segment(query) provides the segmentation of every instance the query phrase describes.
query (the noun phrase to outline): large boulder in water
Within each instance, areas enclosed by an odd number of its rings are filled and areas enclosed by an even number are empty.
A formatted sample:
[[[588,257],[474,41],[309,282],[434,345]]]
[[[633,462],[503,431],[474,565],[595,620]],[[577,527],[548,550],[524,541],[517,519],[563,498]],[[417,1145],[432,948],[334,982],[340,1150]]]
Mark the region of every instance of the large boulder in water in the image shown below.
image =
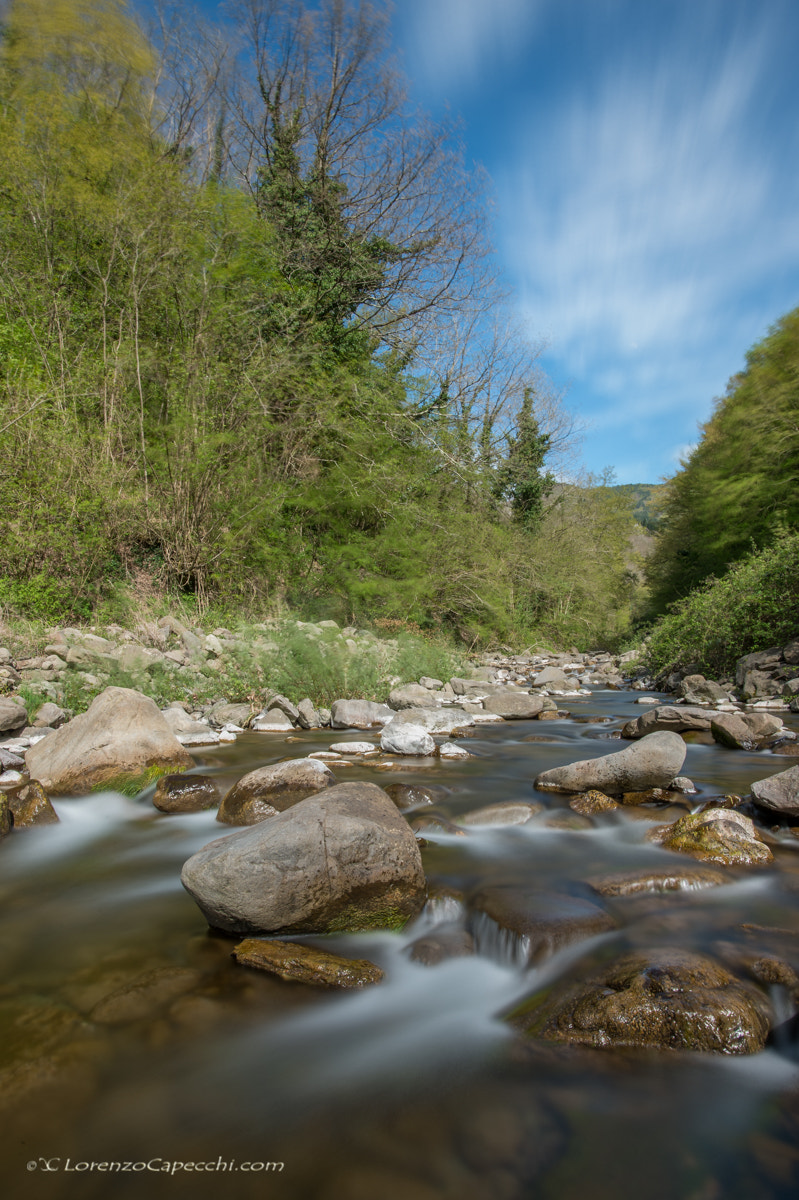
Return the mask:
[[[755,801],[760,807],[791,816],[799,816],[799,766],[794,766],[787,770],[751,784],[751,792]]]
[[[149,698],[131,689],[110,686],[94,700],[89,709],[31,747],[26,754],[26,765],[31,778],[40,782],[49,795],[71,795],[107,788],[133,795],[162,775],[183,770],[193,765],[193,760],[177,740],[154,702]]]
[[[663,731],[648,735],[619,752],[545,771],[535,779],[535,786],[543,790],[562,792],[583,792],[593,788],[611,796],[658,787],[666,787],[680,772],[686,756],[686,746],[679,734]]]
[[[511,1018],[528,1033],[561,1042],[601,1048],[646,1047],[737,1054],[755,1053],[762,1049],[769,1030],[771,1011],[765,995],[755,986],[737,979],[715,960],[680,949],[665,948],[654,951],[633,953],[604,967],[588,980],[580,980],[554,999],[535,997]]]
[[[416,837],[387,794],[375,784],[352,782],[331,787],[252,827],[209,844],[185,863],[181,879],[212,927],[236,933],[298,934],[401,927],[420,910],[425,898],[425,879]]]

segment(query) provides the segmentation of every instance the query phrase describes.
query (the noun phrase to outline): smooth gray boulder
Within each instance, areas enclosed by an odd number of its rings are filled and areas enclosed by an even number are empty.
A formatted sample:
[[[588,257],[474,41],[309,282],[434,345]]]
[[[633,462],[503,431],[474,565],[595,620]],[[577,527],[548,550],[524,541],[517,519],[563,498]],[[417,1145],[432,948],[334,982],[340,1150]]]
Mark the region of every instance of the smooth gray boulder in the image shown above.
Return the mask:
[[[675,733],[696,731],[705,732],[710,730],[711,720],[718,715],[714,711],[696,706],[678,706],[660,705],[624,725],[621,731],[622,737],[631,739],[640,738],[652,733],[663,731],[670,731]]]
[[[267,821],[210,843],[185,863],[181,879],[212,927],[236,933],[320,933],[380,928],[401,928],[424,904],[426,886],[420,852],[413,832],[388,795],[374,783],[344,783],[306,799]]]
[[[433,739],[422,726],[411,723],[398,723],[392,722],[383,729],[381,736],[381,749],[388,753],[404,755],[418,755],[425,756],[434,754],[436,746]]]
[[[331,710],[331,728],[336,729],[345,729],[352,728],[365,730],[385,726],[395,717],[394,711],[386,705],[364,700],[339,699],[333,702]]]
[[[108,686],[92,703],[89,709],[31,747],[26,754],[26,765],[31,778],[39,781],[50,795],[68,795],[108,788],[134,795],[163,774],[180,771],[193,766],[193,759],[180,744],[153,700],[131,689]]]
[[[686,746],[679,734],[663,731],[646,736],[619,752],[589,760],[585,760],[545,771],[536,778],[535,785],[538,789],[561,792],[581,792],[591,789],[597,789],[609,795],[615,795],[657,787],[666,787],[680,772],[686,756]]]
[[[303,758],[266,766],[247,773],[226,793],[218,810],[217,821],[234,825],[252,825],[285,810],[311,795],[336,784],[336,779],[329,767],[317,759]]]
[[[518,692],[514,693],[508,692],[488,697],[483,704],[485,711],[501,716],[506,720],[533,719],[539,715],[545,706],[543,697],[530,695]]]
[[[58,705],[52,702],[45,702],[38,710],[32,723],[34,727],[41,728],[56,728],[63,724],[67,720],[68,716],[65,710]]]
[[[389,706],[394,710],[422,707],[435,708],[436,702],[429,690],[420,684],[410,683],[392,690],[389,696]]]
[[[760,806],[775,812],[793,816],[799,816],[799,764],[777,774],[751,784],[751,793],[756,803]]]
[[[28,722],[27,711],[22,703],[14,701],[7,697],[0,696],[0,732],[13,731],[25,727]]]
[[[392,725],[396,726],[403,723],[418,725],[428,733],[441,734],[450,734],[461,727],[469,727],[475,724],[474,717],[459,706],[448,706],[438,709],[417,708],[400,710],[393,716]]]

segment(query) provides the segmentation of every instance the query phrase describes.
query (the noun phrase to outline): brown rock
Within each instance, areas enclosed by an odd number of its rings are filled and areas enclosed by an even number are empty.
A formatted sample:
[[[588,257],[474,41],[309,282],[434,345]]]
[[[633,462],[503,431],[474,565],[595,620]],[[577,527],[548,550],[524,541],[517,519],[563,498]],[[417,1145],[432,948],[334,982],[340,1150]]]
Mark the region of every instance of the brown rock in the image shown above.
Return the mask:
[[[604,896],[619,897],[677,891],[691,891],[728,883],[730,878],[722,871],[699,867],[691,868],[642,872],[634,870],[612,873],[589,880],[589,885],[599,894]]]
[[[562,946],[615,928],[615,922],[605,910],[590,902],[570,895],[530,891],[523,888],[511,886],[496,886],[482,889],[471,899],[472,912],[489,917],[501,930],[514,934],[519,939],[520,951],[529,963],[553,953]],[[473,921],[472,930],[479,943],[478,928]]]
[[[597,789],[591,789],[570,799],[569,805],[576,813],[587,816],[600,812],[613,810],[621,807],[618,801],[612,799]]]
[[[203,775],[187,775],[180,774],[162,776],[158,781],[153,798],[153,805],[160,811],[167,813],[186,813],[202,811],[218,805],[220,801],[220,795],[213,778]]]
[[[336,779],[329,767],[318,759],[304,758],[263,767],[244,775],[226,794],[217,813],[217,821],[234,825],[252,825],[287,809],[309,796],[335,785]]]
[[[120,1024],[151,1017],[172,1000],[194,988],[201,979],[201,972],[189,968],[161,967],[144,973],[111,993],[97,1003],[91,1011],[90,1016],[93,1021],[103,1024]]]
[[[8,801],[9,808],[13,815],[13,823],[15,829],[59,823],[59,819],[46,793],[40,784],[34,780],[8,796]]]
[[[674,823],[651,831],[649,839],[660,843],[666,849],[686,854],[705,862],[716,862],[725,865],[765,865],[773,861],[773,854],[758,836],[751,819],[734,809],[712,808],[704,811],[685,815]]]
[[[359,988],[381,982],[385,973],[371,961],[360,959],[348,959],[301,944],[249,938],[236,945],[232,955],[240,964],[268,972],[288,981],[295,981],[316,986],[339,988]]]
[[[600,1048],[647,1047],[733,1054],[757,1053],[764,1047],[772,1012],[764,995],[753,985],[739,980],[714,960],[680,949],[660,949],[646,953],[633,953],[597,972],[591,979],[574,983],[565,994],[541,1004],[537,998],[514,1014],[512,1021],[530,1033],[552,1040]]]

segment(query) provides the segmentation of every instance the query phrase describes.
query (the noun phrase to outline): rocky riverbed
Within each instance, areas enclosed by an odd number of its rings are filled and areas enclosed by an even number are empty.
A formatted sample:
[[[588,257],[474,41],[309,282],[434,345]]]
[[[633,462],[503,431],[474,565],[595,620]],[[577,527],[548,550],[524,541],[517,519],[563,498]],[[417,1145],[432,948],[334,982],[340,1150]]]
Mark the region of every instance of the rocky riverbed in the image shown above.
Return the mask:
[[[15,713],[1,736],[3,822],[4,969],[0,1013],[5,1038],[6,1171],[45,1130],[54,1153],[148,1154],[157,1137],[177,1156],[201,1156],[215,1136],[226,1162],[243,1153],[287,1161],[278,1189],[288,1196],[449,1196],[604,1195],[597,1178],[660,1195],[788,1196],[797,1184],[796,1029],[799,998],[799,724],[783,691],[749,702],[734,686],[703,696],[695,677],[676,694],[654,693],[609,655],[489,657],[448,679],[397,680],[385,706],[343,695],[328,710],[268,690],[244,703],[223,695],[201,707],[156,704],[133,688],[105,687],[79,717],[46,709],[42,727]],[[85,1173],[80,1195],[103,1195],[101,1181]],[[239,1173],[233,1194],[258,1192]],[[59,1195],[77,1195],[64,1175]]]

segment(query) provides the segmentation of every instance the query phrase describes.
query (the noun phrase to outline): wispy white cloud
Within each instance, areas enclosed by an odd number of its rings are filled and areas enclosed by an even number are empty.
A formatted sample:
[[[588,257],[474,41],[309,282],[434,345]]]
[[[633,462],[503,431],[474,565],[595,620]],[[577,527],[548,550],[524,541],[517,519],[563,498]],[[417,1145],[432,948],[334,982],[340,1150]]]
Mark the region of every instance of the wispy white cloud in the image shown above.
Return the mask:
[[[703,74],[700,63],[664,62],[654,78],[631,66],[603,80],[598,98],[581,95],[554,112],[542,136],[540,114],[530,115],[521,130],[517,166],[501,180],[508,238],[525,264],[525,301],[538,325],[544,324],[560,344],[577,343],[585,356],[604,346],[625,355],[687,336],[694,341],[712,321],[717,298],[752,277],[752,271],[766,272],[799,249],[796,223],[783,212],[766,220],[775,191],[772,160],[764,148],[746,139],[747,108],[760,80],[766,56],[751,42],[731,46],[714,77]]]
[[[402,0],[406,18],[409,22],[409,44],[413,57],[415,77],[421,74],[426,89],[452,98],[470,87],[493,66],[516,59],[536,23],[544,0]]]

